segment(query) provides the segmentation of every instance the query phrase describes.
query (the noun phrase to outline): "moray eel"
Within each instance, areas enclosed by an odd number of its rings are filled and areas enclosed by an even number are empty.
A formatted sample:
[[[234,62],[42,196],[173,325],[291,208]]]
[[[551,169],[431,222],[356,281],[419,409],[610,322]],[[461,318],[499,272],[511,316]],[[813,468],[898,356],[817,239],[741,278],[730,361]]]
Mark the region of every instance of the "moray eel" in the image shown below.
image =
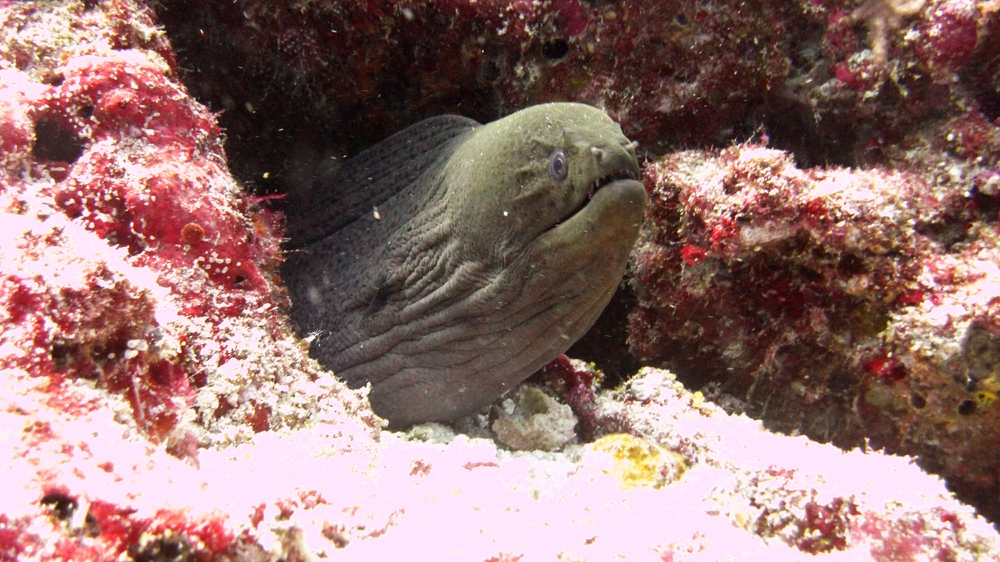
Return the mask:
[[[444,421],[472,413],[504,394],[567,349],[590,328],[609,301],[623,275],[630,251],[637,238],[647,201],[633,144],[604,112],[589,106],[567,102],[533,106],[486,125],[459,116],[439,116],[417,123],[347,161],[335,174],[320,178],[289,200],[286,262],[282,271],[292,303],[291,317],[300,335],[310,338],[310,354],[354,388],[371,382],[370,400],[374,411],[398,428],[426,421]]]

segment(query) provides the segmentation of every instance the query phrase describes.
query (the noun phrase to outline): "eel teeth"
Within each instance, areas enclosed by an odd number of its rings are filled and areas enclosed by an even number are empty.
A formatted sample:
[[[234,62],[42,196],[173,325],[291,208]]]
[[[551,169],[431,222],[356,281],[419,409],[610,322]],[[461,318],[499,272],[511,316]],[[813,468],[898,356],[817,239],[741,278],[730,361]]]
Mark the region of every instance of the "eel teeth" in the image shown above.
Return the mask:
[[[632,180],[638,180],[637,174],[636,174],[631,170],[623,169],[601,177],[590,185],[589,189],[588,200],[593,197],[596,191],[602,187],[615,181],[627,179]]]

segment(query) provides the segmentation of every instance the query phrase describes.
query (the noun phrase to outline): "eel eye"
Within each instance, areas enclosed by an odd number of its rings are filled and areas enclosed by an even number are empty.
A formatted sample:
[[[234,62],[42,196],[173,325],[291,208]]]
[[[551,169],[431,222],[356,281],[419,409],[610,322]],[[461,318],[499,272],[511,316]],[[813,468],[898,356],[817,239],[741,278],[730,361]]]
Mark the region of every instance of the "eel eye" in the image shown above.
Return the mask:
[[[549,170],[550,174],[555,181],[558,182],[565,180],[568,174],[568,164],[566,156],[562,149],[557,148],[551,153],[549,161]]]

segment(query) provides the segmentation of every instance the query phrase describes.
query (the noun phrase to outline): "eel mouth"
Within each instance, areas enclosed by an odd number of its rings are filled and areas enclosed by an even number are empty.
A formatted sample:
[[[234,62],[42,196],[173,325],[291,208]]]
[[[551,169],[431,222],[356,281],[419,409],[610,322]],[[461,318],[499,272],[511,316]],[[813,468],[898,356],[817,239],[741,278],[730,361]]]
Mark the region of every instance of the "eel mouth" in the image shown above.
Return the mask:
[[[628,166],[621,166],[607,172],[589,185],[586,197],[582,198],[576,206],[570,210],[560,222],[561,223],[581,213],[590,203],[599,191],[617,183],[626,182],[639,182],[639,171]]]
[[[544,232],[536,239],[539,250],[551,263],[565,263],[590,264],[596,259],[607,259],[611,256],[617,256],[624,260],[638,236],[648,201],[648,197],[635,161],[604,170],[605,174],[585,187],[589,193],[580,194],[577,206],[561,221]]]
[[[620,187],[619,193],[624,193],[633,189],[626,184],[638,184],[638,189],[645,193],[644,188],[639,180],[640,174],[638,170],[634,170],[629,167],[619,167],[618,169],[606,171],[608,172],[589,185],[586,196],[581,198],[579,202],[557,222],[544,232],[546,233],[554,231],[574,219],[583,215],[599,193],[616,187]],[[617,198],[616,194],[610,197]]]
[[[590,185],[588,195],[586,199],[579,207],[582,208],[593,198],[595,193],[602,188],[615,182],[623,180],[638,181],[638,173],[629,169],[619,169],[611,172],[601,177]],[[577,213],[580,209],[576,209],[572,214]]]

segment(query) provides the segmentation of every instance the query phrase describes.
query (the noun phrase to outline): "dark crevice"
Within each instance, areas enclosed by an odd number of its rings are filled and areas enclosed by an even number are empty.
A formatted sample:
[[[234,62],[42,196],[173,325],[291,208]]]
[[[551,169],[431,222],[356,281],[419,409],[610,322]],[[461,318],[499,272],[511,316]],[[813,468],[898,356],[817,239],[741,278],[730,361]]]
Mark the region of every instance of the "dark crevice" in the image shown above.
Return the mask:
[[[60,521],[69,521],[72,517],[78,506],[77,500],[61,492],[51,492],[42,497],[39,503],[50,510],[54,518]]]
[[[542,56],[551,63],[555,63],[565,59],[569,52],[569,45],[567,41],[563,39],[554,39],[544,43],[541,48]]]
[[[314,178],[322,170],[324,162],[356,154],[405,127],[427,117],[445,113],[463,114],[484,123],[498,117],[490,86],[501,81],[510,63],[490,55],[489,42],[478,51],[482,57],[477,72],[459,73],[456,68],[445,69],[441,66],[461,59],[461,45],[448,45],[433,51],[404,34],[379,45],[380,53],[344,53],[344,42],[362,40],[338,38],[361,32],[364,21],[358,21],[355,29],[343,26],[343,19],[338,20],[338,33],[332,33],[327,11],[345,19],[339,10],[350,12],[350,7],[317,4],[305,12],[272,9],[267,3],[198,2],[167,0],[156,4],[157,13],[175,49],[181,69],[180,76],[192,95],[219,115],[219,122],[226,134],[225,148],[232,172],[246,188],[257,194],[286,193]],[[449,24],[431,19],[420,22],[430,28]]]
[[[134,562],[184,562],[197,560],[201,559],[195,555],[189,543],[182,534],[160,537],[145,542],[140,545],[133,545],[129,550],[129,555]]]
[[[605,377],[602,387],[615,388],[636,373],[642,364],[629,352],[627,343],[628,331],[628,315],[636,303],[636,298],[628,282],[622,282],[608,305],[596,321],[592,328],[566,352],[567,356],[593,363],[604,373]]]
[[[77,161],[84,151],[85,143],[77,134],[59,122],[50,118],[42,117],[35,123],[35,134],[36,140],[32,150],[32,155],[38,159],[72,164]]]

